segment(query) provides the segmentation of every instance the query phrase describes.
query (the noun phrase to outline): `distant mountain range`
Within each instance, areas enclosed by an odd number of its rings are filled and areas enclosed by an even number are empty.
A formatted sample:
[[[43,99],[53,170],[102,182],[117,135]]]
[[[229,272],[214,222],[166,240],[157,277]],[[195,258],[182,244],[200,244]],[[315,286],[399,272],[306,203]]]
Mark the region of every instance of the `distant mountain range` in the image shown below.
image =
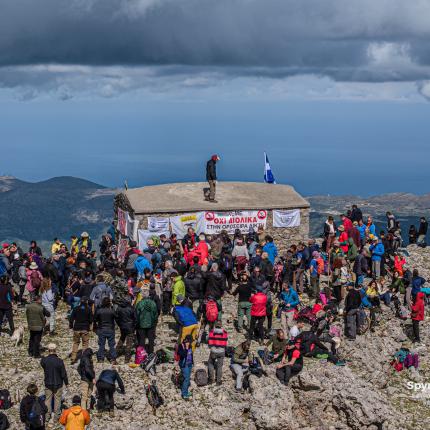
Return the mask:
[[[82,231],[88,231],[93,238],[98,238],[108,227],[113,218],[113,198],[116,191],[83,179],[71,177],[57,177],[45,181],[34,183],[27,182],[11,177],[0,176],[0,240],[27,242],[34,239],[42,243],[46,240],[49,244],[55,236],[69,244],[71,234],[80,235]]]
[[[72,177],[58,177],[35,183],[26,182],[10,176],[0,176],[0,241],[18,241],[26,247],[28,241],[34,239],[47,248],[55,236],[69,244],[71,234],[79,235],[83,231],[88,231],[96,241],[108,227],[113,218],[113,197],[117,191],[83,179]],[[311,204],[311,236],[319,236],[328,213],[336,216],[349,209],[354,202],[361,208],[364,214],[372,214],[379,229],[385,227],[385,212],[390,209],[401,222],[405,239],[410,223],[418,224],[419,216],[430,216],[430,194],[420,196],[404,193],[397,193],[365,198],[354,196],[311,196],[307,198]]]

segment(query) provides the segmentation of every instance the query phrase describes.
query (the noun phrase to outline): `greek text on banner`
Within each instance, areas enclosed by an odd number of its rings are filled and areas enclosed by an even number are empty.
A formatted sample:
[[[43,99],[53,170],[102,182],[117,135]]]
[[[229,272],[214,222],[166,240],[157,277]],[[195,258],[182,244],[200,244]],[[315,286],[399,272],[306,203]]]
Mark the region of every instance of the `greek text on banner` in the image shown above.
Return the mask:
[[[213,212],[209,211],[204,213],[203,228],[204,233],[209,234],[217,234],[224,230],[225,230],[230,234],[234,234],[235,230],[239,230],[243,233],[248,233],[251,226],[256,232],[259,227],[266,228],[267,216],[267,210],[259,210],[257,211],[244,211],[222,212]]]

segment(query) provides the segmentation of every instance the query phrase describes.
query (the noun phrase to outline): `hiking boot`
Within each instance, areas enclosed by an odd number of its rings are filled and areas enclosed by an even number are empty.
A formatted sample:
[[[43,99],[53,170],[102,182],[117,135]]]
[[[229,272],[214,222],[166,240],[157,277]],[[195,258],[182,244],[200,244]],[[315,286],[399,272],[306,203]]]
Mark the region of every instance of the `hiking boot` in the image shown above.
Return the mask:
[[[207,385],[212,385],[214,382],[212,379],[208,379]]]
[[[222,385],[222,381],[217,381],[216,384],[217,386],[221,386]]]
[[[214,203],[218,203],[218,201],[214,199],[213,200],[209,200],[209,202]]]
[[[187,401],[191,400],[192,397],[191,394],[187,394],[187,395],[182,396],[182,399]]]

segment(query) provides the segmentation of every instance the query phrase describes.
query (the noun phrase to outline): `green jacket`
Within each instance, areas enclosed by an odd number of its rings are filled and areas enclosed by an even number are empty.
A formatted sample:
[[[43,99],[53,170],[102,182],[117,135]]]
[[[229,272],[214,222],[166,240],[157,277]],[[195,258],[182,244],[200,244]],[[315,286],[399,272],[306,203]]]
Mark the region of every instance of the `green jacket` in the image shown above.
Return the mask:
[[[233,362],[239,364],[243,364],[247,362],[251,357],[250,353],[249,352],[245,352],[242,346],[242,344],[241,344],[234,349]]]
[[[43,331],[45,324],[45,316],[49,316],[49,314],[42,305],[34,302],[26,306],[26,315],[28,326],[29,331]]]
[[[181,276],[177,276],[174,280],[174,283],[172,287],[172,305],[175,306],[181,303],[176,299],[178,295],[183,295],[181,296],[185,297],[185,285],[183,281]]]
[[[358,249],[354,242],[352,238],[349,238],[348,241],[349,248],[348,249],[347,257],[348,261],[354,262],[358,254]]]
[[[144,329],[153,327],[157,324],[158,316],[157,307],[155,302],[149,298],[145,298],[139,302],[136,308],[137,320],[137,324],[138,328]]]

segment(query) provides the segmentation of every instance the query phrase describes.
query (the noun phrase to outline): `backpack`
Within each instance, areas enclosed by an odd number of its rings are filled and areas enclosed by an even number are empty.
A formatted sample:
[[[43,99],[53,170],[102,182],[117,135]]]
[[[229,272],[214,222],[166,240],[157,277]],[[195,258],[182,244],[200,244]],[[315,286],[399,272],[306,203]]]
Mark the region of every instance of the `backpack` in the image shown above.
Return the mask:
[[[157,351],[156,352],[157,358],[157,362],[160,363],[171,363],[174,361],[174,357],[171,351],[165,349],[161,349]]]
[[[264,365],[268,365],[272,364],[272,357],[268,349],[266,348],[263,350],[259,350],[258,353],[259,356],[263,362]]]
[[[14,264],[12,268],[12,281],[16,284],[18,284],[20,282],[20,278],[19,271],[20,265],[18,264]]]
[[[137,346],[135,356],[135,364],[139,365],[146,360],[147,356],[147,353],[144,347],[145,346]]]
[[[315,316],[312,312],[312,308],[308,306],[305,307],[297,313],[297,317],[294,319],[306,319],[309,323],[313,324],[317,320],[316,315]]]
[[[11,408],[12,404],[10,393],[7,389],[2,389],[4,390],[0,390],[0,409],[5,410]]]
[[[415,367],[417,370],[418,366],[418,354],[414,353],[408,353],[406,356],[406,357],[403,362],[403,367],[406,368]]]
[[[321,257],[316,260],[317,264],[317,271],[318,275],[321,275],[325,273],[325,263],[324,261]]]
[[[175,368],[171,378],[173,383],[175,387],[180,389],[182,386],[184,379],[182,372],[181,372],[176,369]]]
[[[37,271],[33,270],[30,276],[30,282],[33,289],[38,290],[40,289],[41,285],[41,280]]]
[[[9,429],[10,425],[10,424],[7,417],[4,413],[0,412],[0,430],[5,430]]]
[[[202,387],[207,385],[208,383],[208,377],[207,373],[205,369],[198,369],[195,371],[194,380],[195,382],[198,387]]]
[[[218,306],[215,300],[209,300],[206,304],[206,318],[208,322],[215,322],[218,318]]]
[[[410,317],[410,313],[408,309],[404,306],[400,305],[400,306],[397,312],[397,315],[400,319],[405,320],[409,318]]]
[[[150,353],[146,358],[140,365],[140,366],[144,371],[153,375],[155,375],[156,371],[156,366],[158,362],[157,359],[157,355],[154,353]]]
[[[146,393],[148,401],[148,402],[153,408],[157,408],[164,404],[164,399],[162,398],[156,385],[153,383],[154,384],[147,385],[145,388]]]
[[[44,423],[44,418],[43,409],[40,398],[37,398],[34,402],[28,414],[27,422],[32,426],[30,427],[36,428],[43,427]]]
[[[263,374],[263,370],[261,366],[260,362],[254,355],[253,357],[250,364],[249,365],[249,369],[250,373],[260,378]]]

